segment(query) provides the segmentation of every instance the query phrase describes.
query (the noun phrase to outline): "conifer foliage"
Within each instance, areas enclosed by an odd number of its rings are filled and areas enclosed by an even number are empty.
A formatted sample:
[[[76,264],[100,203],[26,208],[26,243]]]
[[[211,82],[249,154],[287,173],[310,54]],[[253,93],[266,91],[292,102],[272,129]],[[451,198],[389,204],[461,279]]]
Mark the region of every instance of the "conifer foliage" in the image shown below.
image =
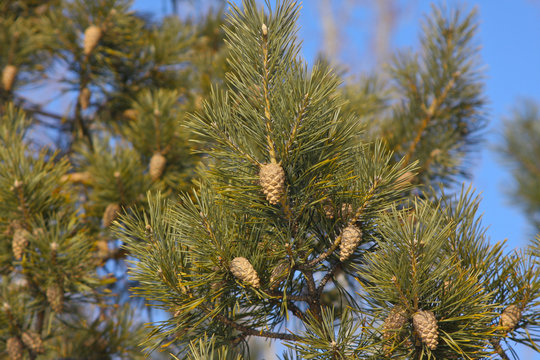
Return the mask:
[[[188,123],[208,160],[199,168],[197,188],[174,199],[150,194],[148,211],[122,215],[116,221],[115,230],[134,259],[129,272],[138,283],[135,292],[174,315],[155,326],[146,343],[148,349],[166,348],[178,358],[236,358],[244,355],[250,336],[281,340],[289,349],[282,358],[330,359],[385,358],[414,359],[470,359],[507,358],[507,338],[537,349],[539,282],[538,254],[533,246],[521,253],[506,254],[502,243],[489,244],[477,214],[478,200],[469,188],[448,196],[443,190],[410,191],[414,183],[448,179],[459,172],[460,158],[474,141],[465,134],[477,130],[481,112],[481,86],[470,42],[476,32],[472,16],[435,9],[426,28],[425,53],[419,69],[412,57],[393,73],[398,83],[413,92],[390,115],[402,128],[383,140],[366,140],[363,124],[353,111],[341,111],[346,101],[340,94],[340,79],[323,61],[310,68],[300,58],[296,36],[299,7],[295,1],[283,0],[265,12],[252,0],[244,0],[241,6],[231,5],[225,28],[229,69],[224,84],[213,87],[210,94]],[[444,147],[437,155],[448,160],[438,174],[427,171],[425,153],[434,142]],[[420,132],[397,139],[408,127],[407,120]],[[440,131],[445,141],[432,137]],[[386,150],[389,143],[396,152]]]
[[[172,16],[158,21],[133,11],[129,0],[0,0],[0,357],[12,359],[135,359],[145,357],[187,359],[247,359],[253,352],[249,341],[255,337],[279,342],[287,348],[282,359],[508,359],[515,342],[539,350],[539,239],[523,250],[507,253],[502,242],[489,242],[477,213],[479,200],[469,188],[449,194],[448,185],[466,173],[466,156],[476,147],[484,122],[482,82],[475,41],[476,16],[435,6],[425,23],[419,53],[397,55],[383,87],[375,75],[362,83],[347,86],[324,60],[308,66],[299,56],[300,44],[296,36],[300,5],[294,0],[268,1],[265,8],[250,0],[191,19]],[[139,311],[148,305],[161,309],[158,322],[153,311]]]
[[[145,195],[148,190],[159,190],[163,196],[176,196],[177,191],[189,189],[198,157],[192,154],[186,129],[182,127],[188,111],[197,108],[212,83],[219,83],[223,77],[222,13],[214,10],[195,19],[183,19],[174,16],[158,21],[132,10],[131,0],[15,0],[0,0],[0,234],[0,359],[137,359],[145,356],[140,347],[145,329],[141,324],[148,313],[133,312],[143,301],[130,298],[125,262],[127,254],[108,228],[125,208],[146,208]]]

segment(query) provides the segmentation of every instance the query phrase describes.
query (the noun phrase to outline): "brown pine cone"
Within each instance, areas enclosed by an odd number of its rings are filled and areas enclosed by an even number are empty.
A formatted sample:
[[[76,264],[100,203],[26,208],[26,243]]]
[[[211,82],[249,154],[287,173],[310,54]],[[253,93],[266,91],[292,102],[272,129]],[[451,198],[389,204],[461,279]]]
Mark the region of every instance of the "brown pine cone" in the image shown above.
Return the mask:
[[[151,177],[152,181],[154,181],[158,180],[161,176],[163,172],[166,165],[166,159],[161,153],[157,152],[155,152],[151,158],[149,166],[149,173]]]
[[[10,360],[22,360],[23,358],[24,347],[22,343],[19,339],[18,337],[12,337],[7,340],[6,345],[6,349],[8,354],[10,358]]]
[[[102,220],[102,225],[105,227],[109,227],[116,218],[120,209],[120,207],[118,203],[110,203],[106,208],[103,215]]]
[[[12,249],[14,257],[18,260],[21,259],[24,252],[28,244],[28,239],[30,235],[28,231],[21,227],[17,227],[14,232],[12,240]]]
[[[64,293],[63,289],[60,285],[56,284],[52,284],[47,287],[46,292],[47,299],[50,305],[54,312],[59,313],[63,312],[64,298]]]
[[[6,65],[3,70],[2,73],[2,83],[3,87],[6,91],[10,91],[14,82],[16,75],[18,70],[16,66],[12,65]]]
[[[233,275],[242,281],[258,289],[260,284],[259,278],[255,270],[251,264],[246,258],[242,257],[235,257],[231,262],[230,269]]]
[[[413,317],[413,322],[414,328],[416,332],[422,341],[429,349],[434,350],[437,348],[438,342],[438,327],[437,320],[435,316],[432,311],[427,311],[419,310]]]
[[[386,340],[391,337],[395,331],[400,329],[406,324],[407,320],[407,314],[405,309],[400,306],[396,306],[390,311],[383,324],[383,336]]]
[[[270,204],[274,205],[278,204],[285,191],[285,174],[283,169],[280,164],[274,163],[269,163],[261,166],[259,174],[259,181],[263,191],[266,197]]]
[[[521,309],[518,305],[514,304],[507,307],[502,313],[500,317],[500,321],[502,326],[508,331],[510,331],[514,329],[520,321],[522,313]]]
[[[124,110],[123,115],[126,118],[130,120],[136,120],[138,116],[138,111],[135,109],[132,108]]]
[[[354,225],[350,225],[343,229],[341,236],[340,251],[340,261],[344,261],[350,257],[353,253],[360,242],[362,237],[362,233],[360,229]]]
[[[25,345],[34,352],[39,354],[44,352],[44,345],[42,340],[38,333],[35,332],[31,330],[28,330],[22,334],[22,340]]]
[[[83,51],[85,55],[89,55],[94,49],[97,45],[102,35],[102,31],[98,26],[94,25],[90,25],[85,31],[84,34],[83,47]]]
[[[382,326],[383,330],[383,339],[387,341],[393,338],[401,328],[405,325],[408,320],[406,310],[400,306],[395,306],[389,313],[384,322]],[[390,342],[383,345],[385,352],[388,356],[393,346]]]

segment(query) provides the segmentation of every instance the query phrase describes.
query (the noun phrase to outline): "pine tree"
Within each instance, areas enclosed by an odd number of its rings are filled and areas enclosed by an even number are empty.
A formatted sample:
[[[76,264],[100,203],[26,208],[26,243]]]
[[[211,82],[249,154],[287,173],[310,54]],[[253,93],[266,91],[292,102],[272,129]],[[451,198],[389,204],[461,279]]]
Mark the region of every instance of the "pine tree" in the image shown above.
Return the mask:
[[[128,255],[108,228],[125,208],[146,209],[145,193],[150,190],[159,190],[163,196],[175,197],[178,191],[190,189],[194,170],[201,157],[192,154],[193,146],[186,141],[194,136],[183,128],[187,112],[197,108],[212,84],[222,82],[224,68],[221,24],[223,15],[219,8],[191,19],[172,16],[159,21],[131,10],[132,2],[127,0],[71,1],[0,0],[0,210],[0,356],[16,359],[107,359],[116,358],[135,359],[145,357],[139,346],[145,332],[142,323],[148,315],[137,310],[145,299],[131,299],[128,290],[132,283],[127,278],[125,260]]]
[[[323,60],[310,68],[298,55],[301,46],[296,38],[297,2],[283,0],[265,13],[251,0],[231,7],[224,30],[221,8],[194,19],[171,16],[159,21],[133,11],[129,0],[68,1],[0,0],[0,352],[12,359],[134,359],[146,356],[139,345],[164,351],[167,357],[198,359],[241,359],[254,350],[247,341],[254,337],[281,341],[289,348],[282,358],[340,359],[347,358],[505,358],[513,341],[538,349],[539,239],[521,252],[506,253],[503,243],[489,244],[477,214],[478,200],[470,189],[446,196],[448,185],[466,175],[466,156],[476,147],[485,121],[481,79],[474,40],[476,17],[438,7],[427,17],[419,53],[398,54],[388,75],[374,75],[342,87],[340,76]],[[148,304],[164,310],[170,318],[144,329],[140,322],[153,319],[154,312],[139,311]],[[444,191],[431,188],[442,181]]]
[[[386,103],[369,85],[356,104],[347,105],[340,86],[340,79],[324,61],[309,68],[298,56],[300,49],[295,33],[299,7],[294,1],[284,0],[265,13],[252,0],[244,0],[241,7],[231,5],[226,31],[229,70],[222,85],[216,85],[187,124],[196,136],[207,161],[198,170],[197,188],[175,200],[158,193],[148,195],[148,212],[132,210],[117,217],[115,232],[126,244],[126,249],[135,259],[131,267],[132,278],[139,282],[135,292],[174,316],[155,325],[146,342],[147,349],[165,348],[177,358],[237,358],[243,356],[250,336],[283,341],[289,349],[282,358],[330,359],[385,358],[414,359],[470,359],[507,358],[508,339],[538,349],[538,302],[540,291],[537,241],[525,250],[507,253],[501,241],[490,245],[477,213],[479,200],[469,188],[450,195],[444,187],[464,172],[463,161],[476,142],[484,120],[481,76],[476,59],[475,15],[435,8],[425,24],[422,54],[398,56],[390,75],[403,97],[395,103]],[[361,118],[373,119],[378,112],[386,115],[383,121],[365,125]],[[361,97],[373,95],[382,101],[369,101]],[[439,182],[443,185],[439,191],[428,186]]]

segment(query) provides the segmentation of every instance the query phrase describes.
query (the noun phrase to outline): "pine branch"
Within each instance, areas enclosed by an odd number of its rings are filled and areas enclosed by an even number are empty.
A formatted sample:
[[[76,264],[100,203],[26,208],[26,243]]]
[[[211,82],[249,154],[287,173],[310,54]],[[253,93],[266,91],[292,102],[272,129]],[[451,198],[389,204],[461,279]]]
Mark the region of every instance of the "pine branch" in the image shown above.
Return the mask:
[[[334,275],[341,267],[342,263],[338,262],[339,263],[334,264],[321,280],[317,289],[319,296],[322,295],[324,288],[328,282],[332,279]]]
[[[493,347],[496,353],[500,356],[502,360],[510,360],[510,359],[500,344],[500,339],[490,338],[490,340],[489,340]]]
[[[456,78],[461,74],[458,72],[454,72],[451,78],[444,88],[440,95],[433,100],[429,108],[426,108],[424,103],[422,103],[422,108],[425,114],[425,116],[421,122],[416,136],[413,141],[409,146],[404,158],[402,165],[403,167],[409,164],[411,158],[417,146],[421,139],[423,134],[429,123],[431,121],[438,110],[439,106],[443,103],[452,87],[454,86]]]
[[[309,302],[310,300],[311,299],[307,296],[291,295],[290,294],[284,295],[282,293],[275,291],[269,291],[267,292],[270,296],[282,299],[287,298],[287,300],[298,301],[305,302]]]
[[[265,337],[268,338],[284,340],[297,340],[297,336],[293,334],[279,333],[268,331],[254,329],[237,323],[234,321],[220,314],[215,314],[214,317],[221,322],[226,325],[230,326],[246,335],[251,336]]]
[[[331,255],[339,246],[341,242],[341,235],[339,235],[336,239],[333,244],[328,250],[321,254],[316,258],[306,264],[301,264],[296,267],[300,270],[313,269],[315,265],[323,261]]]

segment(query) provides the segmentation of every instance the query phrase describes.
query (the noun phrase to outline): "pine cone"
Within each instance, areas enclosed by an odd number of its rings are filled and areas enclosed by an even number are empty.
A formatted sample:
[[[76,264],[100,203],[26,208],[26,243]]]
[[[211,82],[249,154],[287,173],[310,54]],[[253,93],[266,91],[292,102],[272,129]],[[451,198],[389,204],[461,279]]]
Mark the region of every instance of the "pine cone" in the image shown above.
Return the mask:
[[[18,337],[12,337],[7,340],[6,345],[6,349],[9,356],[11,360],[22,360],[23,358],[23,354],[24,348],[22,343],[19,339]]]
[[[362,233],[360,229],[354,225],[350,225],[343,229],[341,236],[340,251],[340,261],[343,261],[349,258],[353,253],[360,242],[361,241]]]
[[[138,111],[134,109],[131,108],[129,109],[124,110],[123,115],[126,118],[130,120],[136,120],[138,116]]]
[[[325,214],[325,217],[329,219],[333,219],[334,218],[334,214],[335,210],[333,206],[334,205],[327,203],[329,204],[327,204],[323,206],[323,210]]]
[[[344,220],[348,218],[352,215],[354,214],[353,208],[351,204],[347,203],[343,203],[341,207],[341,216]]]
[[[103,215],[102,219],[102,223],[104,227],[108,228],[111,224],[116,218],[120,209],[120,207],[118,203],[110,203],[106,208]]]
[[[345,220],[351,216],[354,213],[352,205],[348,203],[343,203],[341,207],[341,212],[340,214],[342,219]],[[323,208],[326,218],[331,219],[333,219],[335,211],[336,211],[334,207],[331,203],[328,203],[323,206]]]
[[[406,172],[400,176],[398,178],[394,184],[394,186],[393,186],[396,191],[400,191],[405,188],[411,184],[415,176],[412,172],[408,171]]]
[[[39,354],[44,352],[44,347],[43,342],[41,338],[38,333],[34,332],[35,331],[28,330],[22,334],[22,340],[25,345],[34,352]]]
[[[57,284],[52,284],[47,287],[46,293],[47,299],[51,307],[56,313],[60,313],[63,311],[64,299],[64,292],[61,286]]]
[[[83,47],[83,51],[85,55],[89,55],[94,49],[97,45],[102,35],[102,31],[101,30],[98,26],[94,25],[90,25],[85,31],[84,34]]]
[[[413,322],[414,328],[416,332],[422,341],[429,349],[434,350],[437,348],[438,342],[438,329],[437,320],[434,315],[432,311],[427,311],[419,310],[413,317]]]
[[[259,278],[255,270],[251,264],[246,258],[242,257],[235,257],[231,262],[230,269],[233,275],[242,281],[258,289],[260,284]]]
[[[406,311],[403,307],[397,306],[390,311],[383,324],[383,339],[388,340],[392,338],[396,333],[399,330],[406,324],[407,320],[407,315]],[[384,351],[388,356],[390,353],[393,345],[388,343],[384,344]]]
[[[16,66],[12,65],[6,65],[3,70],[2,73],[2,84],[3,86],[6,91],[10,91],[14,82],[16,75],[18,70]]]
[[[79,95],[79,102],[81,106],[82,110],[86,110],[89,107],[90,103],[91,91],[86,87],[84,87],[81,91]]]
[[[518,305],[514,304],[507,307],[502,313],[500,317],[501,324],[508,332],[514,329],[520,320],[522,313],[521,309]]]
[[[282,262],[275,266],[272,271],[270,277],[269,284],[270,282],[270,289],[274,289],[275,288],[286,278],[288,274],[289,266],[288,262]]]
[[[383,324],[383,337],[386,339],[392,337],[395,331],[400,329],[404,326],[407,321],[407,314],[405,309],[400,306],[396,306],[390,311]]]
[[[154,181],[158,180],[161,176],[165,167],[166,163],[166,159],[161,153],[157,152],[155,152],[151,158],[149,166],[149,171],[152,181]]]
[[[108,243],[106,240],[99,240],[96,242],[97,254],[98,258],[102,259],[106,259],[107,258],[109,254],[109,250]]]
[[[18,227],[14,230],[14,234],[12,240],[12,249],[15,259],[21,259],[25,249],[27,247],[28,243],[28,238],[31,234],[26,230],[22,228]]]
[[[274,205],[278,204],[285,191],[285,174],[283,169],[280,164],[272,163],[262,165],[259,174],[260,184],[265,195],[270,204]]]

